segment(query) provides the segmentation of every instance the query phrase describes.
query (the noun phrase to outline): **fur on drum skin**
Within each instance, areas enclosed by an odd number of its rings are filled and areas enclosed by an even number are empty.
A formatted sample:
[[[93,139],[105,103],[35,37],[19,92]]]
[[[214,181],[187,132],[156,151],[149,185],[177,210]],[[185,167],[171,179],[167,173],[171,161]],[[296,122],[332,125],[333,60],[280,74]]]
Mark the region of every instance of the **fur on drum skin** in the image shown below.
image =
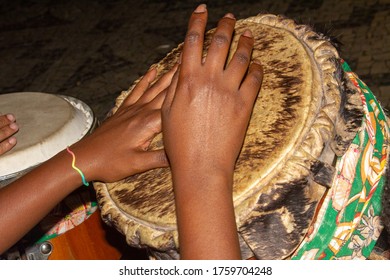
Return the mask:
[[[343,154],[350,144],[350,140],[355,136],[356,130],[361,125],[363,117],[363,110],[359,108],[360,98],[358,93],[354,86],[351,86],[351,82],[344,71],[343,72],[340,65],[338,68],[339,79],[341,82],[339,91],[343,93],[341,97],[341,108],[345,110],[339,111],[342,118],[338,119],[347,123],[345,131],[340,130],[335,137],[335,146],[331,148],[339,155]],[[390,164],[388,161],[385,174],[385,183],[382,196],[382,212],[381,217],[384,228],[387,233],[387,241],[390,245]],[[342,43],[337,38],[333,36],[329,30],[319,30],[318,27],[312,29],[322,38],[330,42],[337,50],[339,53]],[[389,117],[389,111],[384,113]],[[388,123],[390,127],[390,120],[388,117]],[[347,98],[352,96],[356,98]],[[344,137],[343,137],[339,134],[344,134]]]
[[[259,32],[254,32],[257,54],[260,59],[263,54],[268,53],[268,59],[262,62],[266,76],[274,78],[263,81],[262,90],[279,88],[282,110],[278,112],[273,111],[272,126],[266,129],[262,121],[262,133],[267,137],[267,141],[257,138],[246,143],[237,164],[252,170],[256,168],[253,162],[246,162],[246,158],[261,161],[264,156],[270,154],[279,142],[285,142],[286,136],[278,138],[274,136],[287,127],[286,123],[293,125],[302,108],[300,105],[303,98],[300,94],[299,84],[306,81],[299,71],[302,60],[284,61],[285,57],[277,56],[287,48],[279,44],[283,39],[280,34],[267,34],[268,30],[277,26],[275,33],[285,29],[299,40],[303,40],[307,52],[321,60],[320,74],[327,79],[321,84],[321,90],[330,94],[318,95],[318,100],[322,109],[314,108],[317,115],[312,121],[318,125],[308,131],[308,139],[321,138],[316,144],[308,141],[290,164],[271,179],[264,188],[251,192],[252,196],[240,204],[241,209],[252,209],[251,213],[244,212],[238,229],[241,249],[243,258],[274,259],[288,258],[299,244],[312,220],[316,207],[321,200],[320,194],[325,193],[331,186],[335,171],[333,159],[345,153],[360,127],[364,115],[360,95],[343,70],[338,55],[339,44],[332,38],[321,33],[316,33],[307,25],[298,25],[287,19],[270,15],[260,15],[257,17],[237,22],[236,31],[239,35],[248,26],[258,28]],[[110,184],[94,182],[103,217],[109,220],[121,232],[126,236],[127,243],[136,247],[148,247],[157,259],[179,258],[176,227],[174,221],[173,192],[169,185],[170,175],[164,168],[133,176],[122,181]],[[156,65],[160,75],[172,67],[180,57],[180,45]],[[135,85],[116,99],[116,107],[111,112],[112,114]],[[161,138],[156,137],[150,148],[158,148],[162,146]],[[251,150],[252,147],[262,147],[256,153]],[[210,33],[205,39],[206,46],[210,41]],[[128,208],[137,212],[123,212]],[[296,52],[289,57],[294,58]],[[270,99],[275,104],[275,98]]]
[[[363,108],[360,95],[358,91],[346,74],[341,68],[340,62],[338,64],[338,68],[337,75],[339,76],[340,84],[341,102],[339,114],[339,117],[335,126],[336,134],[332,147],[337,156],[341,156],[345,153],[352,141],[356,134],[357,130],[361,127],[364,115]]]
[[[383,207],[381,216],[384,227],[388,234],[387,237],[387,241],[390,245],[390,165],[388,162],[386,172],[386,182],[383,190],[382,201],[382,207]]]

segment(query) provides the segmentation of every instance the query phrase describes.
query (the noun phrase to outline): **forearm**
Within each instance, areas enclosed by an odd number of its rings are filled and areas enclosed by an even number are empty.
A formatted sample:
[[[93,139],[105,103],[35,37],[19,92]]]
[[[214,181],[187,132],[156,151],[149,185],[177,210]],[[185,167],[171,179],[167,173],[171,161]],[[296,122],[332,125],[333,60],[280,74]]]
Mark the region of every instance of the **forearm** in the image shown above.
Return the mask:
[[[115,182],[134,174],[155,168],[167,167],[168,163],[164,150],[148,150],[154,136],[161,131],[161,107],[165,97],[165,93],[177,68],[174,67],[156,81],[156,70],[152,69],[145,74],[126,98],[113,116],[109,117],[106,121],[90,134],[71,146],[71,150],[76,156],[75,164],[84,174],[87,181],[94,181]],[[0,190],[0,253],[17,241],[45,217],[60,201],[77,188],[83,184],[80,174],[72,168],[72,155],[64,150],[15,182]],[[2,124],[5,119],[0,117],[0,128],[9,123]]]
[[[232,176],[228,176],[215,174],[202,174],[190,172],[177,172],[173,171],[173,183],[175,192],[176,206],[180,248],[180,254],[182,259],[239,259],[241,258],[236,227],[232,194]]]
[[[72,157],[65,150],[18,180],[0,190],[0,237],[0,253],[9,248],[45,217],[62,199],[82,184],[80,175],[71,167]]]

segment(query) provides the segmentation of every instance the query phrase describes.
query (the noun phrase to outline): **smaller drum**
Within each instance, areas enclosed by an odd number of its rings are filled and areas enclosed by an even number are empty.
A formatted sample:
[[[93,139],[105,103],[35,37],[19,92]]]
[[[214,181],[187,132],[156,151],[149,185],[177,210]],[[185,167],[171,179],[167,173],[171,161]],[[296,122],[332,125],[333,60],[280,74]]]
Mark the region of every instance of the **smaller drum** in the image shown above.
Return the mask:
[[[17,141],[17,145],[10,151],[0,157],[0,187],[8,184],[25,173],[32,168],[52,157],[60,151],[81,139],[89,132],[93,129],[96,123],[92,110],[83,102],[72,97],[35,92],[20,92],[0,95],[0,109],[3,114],[8,113],[14,114],[20,131],[16,134]]]
[[[95,128],[97,121],[91,108],[83,102],[74,97],[36,92],[19,92],[0,95],[0,109],[2,114],[11,113],[15,115],[19,130],[16,135],[17,145],[10,151],[0,156],[0,188],[6,186],[32,169],[55,155],[62,150],[83,138]],[[7,252],[8,257],[1,256],[0,258],[10,258],[45,259],[51,254],[52,246],[48,240],[66,232],[85,221],[97,208],[92,188],[82,188],[69,196],[56,206],[46,218],[12,249]]]

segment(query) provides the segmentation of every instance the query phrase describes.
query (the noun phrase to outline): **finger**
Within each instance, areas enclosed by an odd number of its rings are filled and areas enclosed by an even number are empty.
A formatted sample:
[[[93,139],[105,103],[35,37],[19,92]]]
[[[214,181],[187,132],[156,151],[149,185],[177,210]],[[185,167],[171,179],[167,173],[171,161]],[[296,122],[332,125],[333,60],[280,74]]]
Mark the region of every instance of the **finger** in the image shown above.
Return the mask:
[[[167,94],[168,89],[165,89],[156,96],[152,101],[147,104],[147,108],[153,110],[159,110],[161,109]]]
[[[233,15],[229,13],[224,16],[219,22],[216,30],[213,35],[206,59],[206,64],[210,65],[216,69],[224,69],[227,57],[230,47],[235,24],[235,19]]]
[[[185,75],[193,71],[194,67],[201,65],[202,54],[203,50],[204,34],[206,26],[207,20],[207,12],[206,5],[202,4],[197,7],[197,8],[192,14],[189,22],[188,29],[184,42],[183,50],[182,55],[182,62],[183,74]]]
[[[259,92],[262,84],[263,76],[263,69],[261,63],[257,60],[255,60],[250,66],[248,72],[248,73],[243,82],[240,88],[240,92],[242,95],[245,101],[250,104],[254,103]]]
[[[251,55],[254,43],[252,33],[247,29],[240,38],[238,43],[237,48],[227,68],[227,73],[230,77],[229,80],[233,83],[238,85],[239,87],[248,69],[249,63],[250,63]]]
[[[172,105],[174,99],[177,86],[178,82],[179,74],[181,70],[179,67],[178,69],[175,73],[172,79],[171,84],[168,89],[167,92],[165,99],[162,106],[163,114],[164,114],[169,111]]]
[[[149,87],[150,85],[154,80],[156,76],[157,72],[155,68],[152,68],[143,76],[123,102],[121,106],[121,107],[125,106],[129,106],[137,102],[138,100],[144,93]]]
[[[15,119],[14,115],[10,114],[5,114],[7,115],[1,115],[0,118],[0,128],[2,128],[8,125],[13,122],[15,122],[16,119]]]
[[[139,152],[136,157],[135,157],[133,162],[133,166],[137,171],[137,173],[145,172],[145,171],[157,168],[168,167],[169,163],[164,150],[152,150],[154,151]]]
[[[17,141],[15,137],[11,137],[1,142],[0,143],[0,155],[1,155],[7,152],[13,148],[16,145]]]
[[[149,102],[155,98],[157,96],[163,91],[168,88],[168,87],[171,83],[173,77],[177,69],[177,65],[176,64],[173,68],[166,73],[151,87],[141,96],[137,102],[139,104],[144,104]]]
[[[156,135],[161,132],[162,127],[161,120],[161,110],[157,109],[153,109],[155,110],[144,110],[144,112],[143,113],[139,115],[140,121],[140,128],[142,129],[138,129],[138,131],[137,138],[141,139],[141,142],[146,144],[141,144],[141,148],[145,150],[147,149],[150,143],[151,139],[153,139],[155,135]]]
[[[1,128],[0,129],[0,141],[2,141],[6,139],[16,133],[18,130],[19,129],[16,123],[10,123],[10,124],[5,126]]]

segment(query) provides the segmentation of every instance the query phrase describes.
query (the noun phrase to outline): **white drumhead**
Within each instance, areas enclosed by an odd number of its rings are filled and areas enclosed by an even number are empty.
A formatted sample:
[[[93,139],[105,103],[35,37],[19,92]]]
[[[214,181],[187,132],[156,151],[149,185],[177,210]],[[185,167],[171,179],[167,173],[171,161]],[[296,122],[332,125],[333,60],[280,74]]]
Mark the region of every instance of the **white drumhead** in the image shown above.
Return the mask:
[[[32,92],[19,92],[0,95],[0,112],[3,114],[11,113],[15,115],[19,130],[16,135],[17,141],[17,145],[10,151],[0,156],[0,181],[9,178],[22,171],[37,165],[47,160],[68,146],[76,142],[85,136],[90,130],[94,122],[94,117],[91,109],[84,103],[72,97],[44,93]]]

